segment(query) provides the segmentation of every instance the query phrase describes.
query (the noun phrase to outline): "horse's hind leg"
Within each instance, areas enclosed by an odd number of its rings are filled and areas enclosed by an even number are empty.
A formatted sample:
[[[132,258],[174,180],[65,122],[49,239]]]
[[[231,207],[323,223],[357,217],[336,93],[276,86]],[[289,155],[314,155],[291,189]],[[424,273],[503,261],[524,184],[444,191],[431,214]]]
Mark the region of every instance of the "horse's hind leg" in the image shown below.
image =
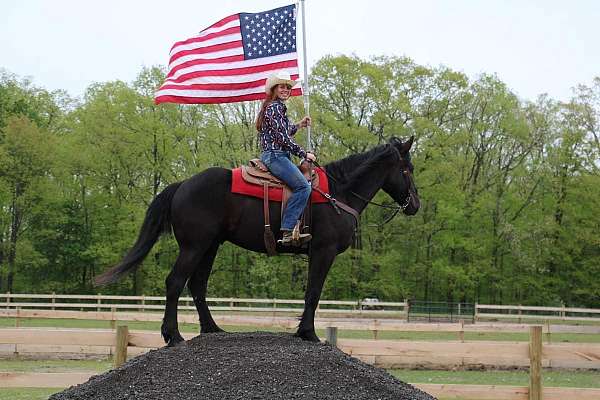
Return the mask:
[[[207,250],[206,245],[199,248],[185,247],[181,247],[180,252],[174,266],[166,279],[166,300],[165,313],[162,324],[161,331],[164,340],[169,346],[173,346],[184,340],[178,329],[177,316],[177,306],[179,298],[186,282],[194,272],[194,271]]]
[[[192,296],[199,316],[200,326],[200,333],[222,332],[223,330],[214,322],[206,301],[206,296],[208,280],[212,269],[213,263],[219,247],[219,243],[215,242],[207,252],[206,252],[199,265],[188,282],[188,288]]]

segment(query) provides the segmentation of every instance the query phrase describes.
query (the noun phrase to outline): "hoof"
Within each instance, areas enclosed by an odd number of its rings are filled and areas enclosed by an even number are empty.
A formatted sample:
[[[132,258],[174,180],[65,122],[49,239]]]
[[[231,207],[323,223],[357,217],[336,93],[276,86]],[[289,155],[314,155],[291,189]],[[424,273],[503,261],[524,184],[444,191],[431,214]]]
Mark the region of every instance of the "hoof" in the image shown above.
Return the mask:
[[[202,328],[201,329],[200,334],[220,333],[228,333],[216,325],[212,327]]]
[[[185,340],[179,334],[177,338],[172,338],[168,341],[167,346],[168,347],[174,347],[179,346],[185,344]]]
[[[303,332],[298,332],[294,335],[306,341],[315,342],[320,342],[320,340],[314,331],[307,331]]]
[[[163,327],[162,329],[161,327],[161,334],[166,344],[170,347],[174,346],[181,342],[182,342],[186,341],[184,339],[176,329],[174,334],[173,334],[167,330]]]

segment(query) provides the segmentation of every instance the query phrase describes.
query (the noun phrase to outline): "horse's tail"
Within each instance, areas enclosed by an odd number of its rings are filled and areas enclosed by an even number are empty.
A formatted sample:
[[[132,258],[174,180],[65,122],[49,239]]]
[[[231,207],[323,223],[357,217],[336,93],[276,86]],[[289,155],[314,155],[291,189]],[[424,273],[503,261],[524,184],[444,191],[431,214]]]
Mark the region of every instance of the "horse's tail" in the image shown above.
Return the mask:
[[[171,233],[171,204],[173,196],[181,184],[181,181],[168,186],[159,194],[155,198],[147,209],[145,218],[136,242],[120,263],[95,278],[94,283],[97,286],[104,285],[116,282],[121,276],[128,272],[137,268],[147,255],[162,233]]]

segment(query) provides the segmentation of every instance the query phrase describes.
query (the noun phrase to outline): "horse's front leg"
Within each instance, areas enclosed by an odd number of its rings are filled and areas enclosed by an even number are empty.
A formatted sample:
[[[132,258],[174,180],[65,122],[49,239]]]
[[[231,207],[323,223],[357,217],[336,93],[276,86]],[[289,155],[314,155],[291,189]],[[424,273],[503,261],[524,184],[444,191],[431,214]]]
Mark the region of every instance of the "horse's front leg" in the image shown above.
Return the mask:
[[[165,342],[170,346],[176,345],[184,340],[178,329],[177,314],[177,307],[179,298],[184,287],[187,281],[194,271],[205,250],[201,250],[188,248],[181,248],[175,264],[166,279],[166,299],[165,312],[161,329],[161,333]]]
[[[317,342],[320,340],[315,332],[314,323],[315,312],[319,302],[325,279],[337,253],[334,246],[320,248],[311,250],[311,257],[309,263],[308,280],[305,295],[305,306],[296,335],[305,340]]]

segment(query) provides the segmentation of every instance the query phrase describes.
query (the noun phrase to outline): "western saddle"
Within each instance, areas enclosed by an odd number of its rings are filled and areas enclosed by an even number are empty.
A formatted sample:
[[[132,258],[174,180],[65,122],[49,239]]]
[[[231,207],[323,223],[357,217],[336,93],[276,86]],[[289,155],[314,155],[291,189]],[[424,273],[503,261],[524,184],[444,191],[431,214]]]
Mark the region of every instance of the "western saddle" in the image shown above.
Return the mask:
[[[269,205],[269,188],[282,188],[281,213],[282,217],[287,203],[293,191],[281,180],[273,175],[260,159],[251,159],[248,166],[241,166],[242,179],[248,183],[263,186],[263,192],[264,232],[264,239],[267,252],[269,256],[277,255],[275,238],[270,226]],[[308,162],[302,162],[298,167],[314,189],[319,187],[319,175],[311,167]],[[300,232],[308,232],[309,228],[307,221],[310,221],[310,196],[309,202],[300,222],[297,224],[292,233],[292,238],[298,240]]]

